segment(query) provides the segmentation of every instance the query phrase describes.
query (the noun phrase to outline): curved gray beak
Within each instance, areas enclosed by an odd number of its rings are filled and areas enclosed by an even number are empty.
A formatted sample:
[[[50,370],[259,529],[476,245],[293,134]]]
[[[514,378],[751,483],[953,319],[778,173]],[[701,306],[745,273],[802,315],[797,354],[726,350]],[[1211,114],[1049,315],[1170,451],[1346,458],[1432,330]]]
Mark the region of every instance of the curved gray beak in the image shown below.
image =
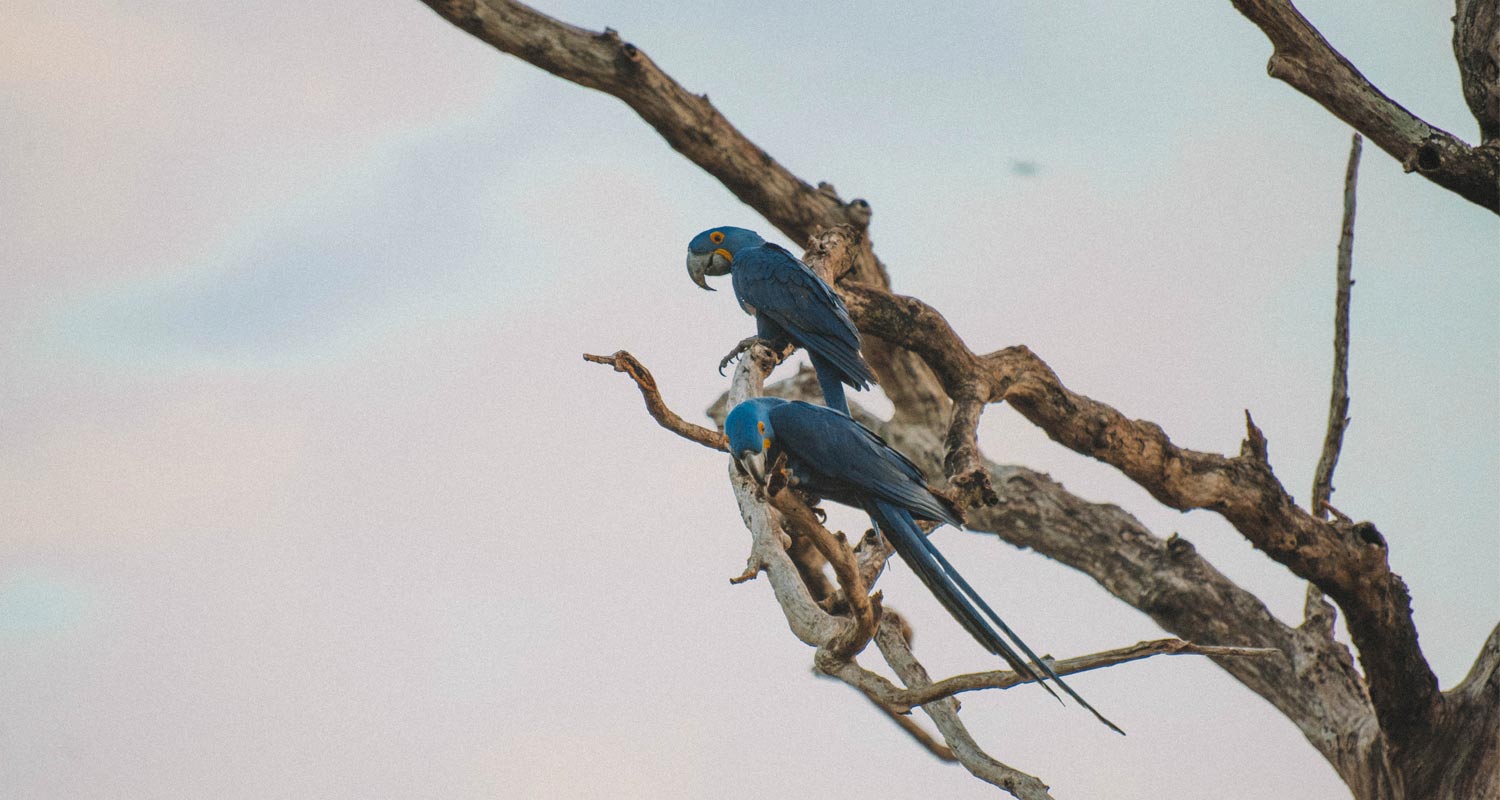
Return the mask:
[[[759,486],[764,486],[766,482],[766,462],[767,454],[763,451],[759,453],[742,453],[734,457],[735,461],[741,470],[746,474]]]
[[[705,254],[696,254],[690,251],[687,255],[686,264],[688,273],[695,284],[706,290],[715,291],[712,287],[707,284],[705,276],[720,276],[730,273],[730,262],[717,252]]]

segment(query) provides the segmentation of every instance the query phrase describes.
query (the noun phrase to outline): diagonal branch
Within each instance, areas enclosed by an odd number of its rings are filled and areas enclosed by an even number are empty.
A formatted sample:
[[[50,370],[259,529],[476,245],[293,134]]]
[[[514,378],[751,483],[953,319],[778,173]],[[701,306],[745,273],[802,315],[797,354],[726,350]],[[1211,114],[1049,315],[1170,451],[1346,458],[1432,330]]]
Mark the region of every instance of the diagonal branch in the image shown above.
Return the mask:
[[[512,0],[422,0],[426,5],[460,28],[500,50],[576,84],[615,96],[631,107],[676,150],[718,180],[736,196],[771,221],[798,244],[804,244],[818,226],[850,224],[862,229],[869,220],[869,207],[862,199],[844,204],[830,188],[816,188],[798,178],[740,132],[702,95],[692,94],[663,71],[641,50],[610,29],[598,33],[573,26]]]
[[[1431,722],[1437,693],[1437,681],[1421,652],[1405,583],[1390,570],[1383,539],[1373,525],[1326,522],[1299,508],[1272,472],[1266,457],[1264,436],[1247,417],[1247,438],[1238,457],[1179,448],[1155,423],[1129,419],[1112,407],[1067,389],[1045,363],[1024,346],[1009,347],[981,358],[973,354],[936,310],[914,298],[897,296],[880,289],[846,282],[841,285],[848,308],[861,329],[915,351],[928,363],[944,387],[960,386],[980,376],[990,383],[990,397],[1004,400],[1058,443],[1116,467],[1162,503],[1178,510],[1209,509],[1226,518],[1247,540],[1300,577],[1313,582],[1344,608],[1350,632],[1360,654],[1381,726],[1396,747],[1416,741]]]
[[[866,695],[876,707],[923,747],[940,760],[948,762],[958,762],[958,759],[951,748],[936,740],[928,731],[923,728],[909,715],[900,713],[893,709]]]
[[[724,434],[686,421],[670,409],[663,401],[653,375],[628,351],[620,350],[609,356],[583,354],[584,361],[612,366],[617,371],[629,375],[639,388],[649,414],[664,428],[684,438],[710,448],[724,452],[728,452],[727,441]]]
[[[1166,631],[1189,640],[1278,649],[1285,659],[1215,659],[1219,666],[1286,715],[1339,773],[1357,797],[1381,797],[1378,787],[1390,785],[1383,742],[1362,680],[1347,649],[1316,628],[1305,630],[1280,623],[1259,599],[1230,580],[1180,537],[1158,538],[1119,506],[1085,502],[1044,474],[1018,466],[988,464],[1000,503],[970,512],[966,525],[971,531],[993,533],[1019,547],[1029,549],[1085,573],[1120,600],[1146,614]],[[943,448],[935,433],[923,427],[876,423],[875,430],[929,471],[941,463]]]
[[[878,702],[898,711],[905,711],[965,692],[993,689],[1007,689],[1033,680],[1007,669],[964,674],[940,680],[919,688],[899,689],[884,678],[850,661],[838,666],[836,676],[865,689]],[[1200,645],[1174,638],[1139,642],[1134,645],[1057,661],[1049,661],[1058,675],[1067,675],[1114,666],[1159,655],[1202,655],[1223,658],[1281,656],[1281,651],[1271,648]]]
[[[955,698],[949,697],[928,704],[922,708],[932,720],[957,758],[969,772],[979,779],[1003,789],[1022,800],[1051,799],[1047,786],[1038,779],[1013,768],[995,759],[982,750],[959,718],[959,707]],[[883,656],[902,681],[910,688],[922,689],[932,684],[928,672],[912,653],[909,642],[894,614],[887,614],[877,630],[876,643]]]
[[[1328,425],[1322,452],[1315,471],[1311,504],[1312,512],[1321,519],[1327,519],[1326,507],[1333,491],[1332,478],[1340,453],[1344,433],[1349,423],[1348,364],[1353,234],[1355,215],[1355,195],[1362,138],[1357,132],[1352,138],[1345,178],[1343,219],[1337,253],[1334,352],[1333,374]]]
[[[878,286],[890,286],[889,274],[875,255],[870,237],[865,232],[872,213],[865,200],[842,201],[828,183],[813,186],[798,178],[738,130],[702,95],[693,94],[679,84],[634,45],[622,40],[615,31],[593,32],[562,22],[512,0],[422,0],[426,5],[460,28],[492,46],[569,81],[611,95],[626,103],[677,151],[713,177],[797,244],[806,247],[818,229],[846,225],[861,233],[854,245],[853,262],[843,270],[852,279]],[[901,415],[921,418],[946,413],[947,400],[920,359],[876,341],[867,342],[864,354],[880,378],[880,384]]]
[[[1472,202],[1500,214],[1500,148],[1487,143],[1474,148],[1449,133],[1427,123],[1379,91],[1302,16],[1289,0],[1232,0],[1235,7],[1262,30],[1275,49],[1266,69],[1272,77],[1282,80],[1359,131],[1401,163],[1406,172],[1414,171]]]

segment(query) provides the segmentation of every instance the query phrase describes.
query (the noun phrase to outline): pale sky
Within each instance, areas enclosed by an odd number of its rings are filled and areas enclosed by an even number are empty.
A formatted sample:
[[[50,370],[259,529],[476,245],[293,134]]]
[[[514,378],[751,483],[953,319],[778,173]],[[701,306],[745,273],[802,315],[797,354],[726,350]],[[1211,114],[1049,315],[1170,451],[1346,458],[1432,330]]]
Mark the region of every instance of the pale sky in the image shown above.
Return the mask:
[[[627,380],[578,356],[629,348],[654,371],[670,404],[692,420],[727,386],[714,365],[753,325],[728,294],[698,291],[681,268],[687,239],[713,224],[771,227],[676,153],[617,100],[573,86],[480,44],[417,3],[217,3],[11,0],[0,13],[0,564],[0,796],[32,798],[408,798],[995,797],[995,790],[926,755],[848,688],[810,675],[811,651],[792,638],[764,580],[732,588],[750,546],[724,477],[725,458],[656,429]],[[1184,447],[1235,453],[1247,408],[1267,435],[1277,475],[1304,502],[1326,423],[1334,259],[1348,128],[1264,71],[1269,43],[1227,3],[701,4],[692,11],[625,2],[547,2],[542,10],[586,28],[615,27],[797,174],[873,204],[873,236],[898,288],[938,306],[977,352],[1026,343],[1074,389],[1161,425]],[[1500,612],[1500,233],[1496,217],[1413,175],[1367,143],[1355,244],[1351,418],[1333,504],[1380,527],[1409,586],[1425,652],[1445,687],[1461,678]],[[966,697],[965,720],[993,755],[1049,782],[1056,797],[1300,799],[1347,796],[1336,776],[1286,719],[1208,662],[1179,656],[1090,673],[1071,682],[1131,735],[1122,739],[1033,689]],[[935,535],[950,557],[1037,650],[1067,657],[1163,635],[1151,622],[1070,569],[983,536],[948,530]],[[1047,471],[1087,499],[1121,504],[1162,537],[1176,531],[1289,622],[1299,620],[1303,586],[1213,515],[1166,510],[1110,468],[1064,450],[1005,407],[990,408],[981,433],[990,457]],[[1473,141],[1451,53],[1450,4],[1381,2],[1358,13],[1326,0],[1299,6],[1371,80],[1422,118]],[[899,564],[880,580],[887,601],[914,619],[918,652],[937,674],[994,667]]]

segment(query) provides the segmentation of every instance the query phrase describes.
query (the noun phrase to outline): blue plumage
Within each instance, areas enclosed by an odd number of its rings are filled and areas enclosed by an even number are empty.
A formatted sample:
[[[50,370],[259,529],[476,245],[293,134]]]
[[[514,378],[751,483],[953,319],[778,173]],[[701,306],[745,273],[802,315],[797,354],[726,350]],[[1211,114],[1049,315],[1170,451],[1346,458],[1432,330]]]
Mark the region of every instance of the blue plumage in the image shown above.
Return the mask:
[[[686,267],[696,284],[710,290],[704,276],[731,274],[734,291],[742,308],[757,319],[757,337],[778,351],[789,341],[807,351],[815,369],[827,406],[848,414],[844,385],[864,390],[876,379],[861,355],[861,338],[840,298],[824,281],[786,249],[766,241],[752,231],[731,226],[706,230],[690,241]]]
[[[1050,679],[1113,730],[1124,733],[1087,703],[1017,636],[967,582],[915,523],[919,519],[962,527],[960,514],[950,501],[932,492],[919,468],[880,437],[846,415],[803,402],[791,402],[777,398],[756,398],[737,405],[726,418],[725,431],[733,457],[756,478],[783,453],[795,488],[818,497],[864,510],[887,541],[945,608],[983,647],[1004,659],[1011,669],[1050,690],[1044,681]]]

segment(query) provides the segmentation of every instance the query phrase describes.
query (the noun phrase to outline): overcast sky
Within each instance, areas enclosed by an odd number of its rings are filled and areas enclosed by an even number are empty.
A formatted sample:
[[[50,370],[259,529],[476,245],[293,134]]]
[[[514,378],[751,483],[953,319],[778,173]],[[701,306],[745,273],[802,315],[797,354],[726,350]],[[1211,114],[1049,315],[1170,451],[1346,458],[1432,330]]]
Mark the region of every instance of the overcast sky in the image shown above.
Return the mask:
[[[849,689],[810,675],[811,652],[791,636],[763,580],[731,588],[750,546],[724,478],[725,458],[656,429],[627,380],[578,356],[629,348],[654,371],[670,404],[692,420],[727,386],[713,366],[752,326],[727,293],[701,293],[681,268],[687,239],[710,225],[770,226],[674,152],[624,106],[489,49],[415,2],[234,3],[9,0],[0,9],[0,617],[0,796],[29,798],[994,797],[994,790],[927,756]],[[1268,42],[1227,3],[703,3],[691,12],[635,2],[547,2],[544,11],[588,28],[614,27],[801,177],[873,204],[872,234],[899,290],[931,301],[978,352],[1026,343],[1074,389],[1161,425],[1184,447],[1235,453],[1247,408],[1267,435],[1276,473],[1305,502],[1326,421],[1335,245],[1349,129],[1264,71]],[[1411,592],[1424,650],[1445,687],[1461,679],[1500,612],[1500,235],[1496,217],[1413,175],[1367,144],[1355,244],[1351,418],[1333,504],[1380,527]],[[1046,780],[1057,797],[1303,799],[1345,796],[1341,782],[1287,720],[1205,660],[1159,658],[1077,677],[1073,685],[1131,734],[1123,739],[1033,689],[965,698],[966,722],[995,756]],[[1072,570],[986,537],[946,529],[938,543],[1036,649],[1063,657],[1161,636],[1160,630]],[[1109,468],[1060,448],[1006,407],[991,407],[981,433],[990,456],[1047,471],[1086,498],[1123,505],[1162,537],[1176,531],[1289,622],[1299,620],[1303,587],[1211,514],[1168,511]],[[1343,3],[1307,0],[1301,8],[1380,88],[1431,123],[1473,140],[1450,48],[1452,4],[1381,2],[1353,15]],[[898,564],[881,579],[887,601],[914,618],[919,653],[938,674],[995,666]]]

